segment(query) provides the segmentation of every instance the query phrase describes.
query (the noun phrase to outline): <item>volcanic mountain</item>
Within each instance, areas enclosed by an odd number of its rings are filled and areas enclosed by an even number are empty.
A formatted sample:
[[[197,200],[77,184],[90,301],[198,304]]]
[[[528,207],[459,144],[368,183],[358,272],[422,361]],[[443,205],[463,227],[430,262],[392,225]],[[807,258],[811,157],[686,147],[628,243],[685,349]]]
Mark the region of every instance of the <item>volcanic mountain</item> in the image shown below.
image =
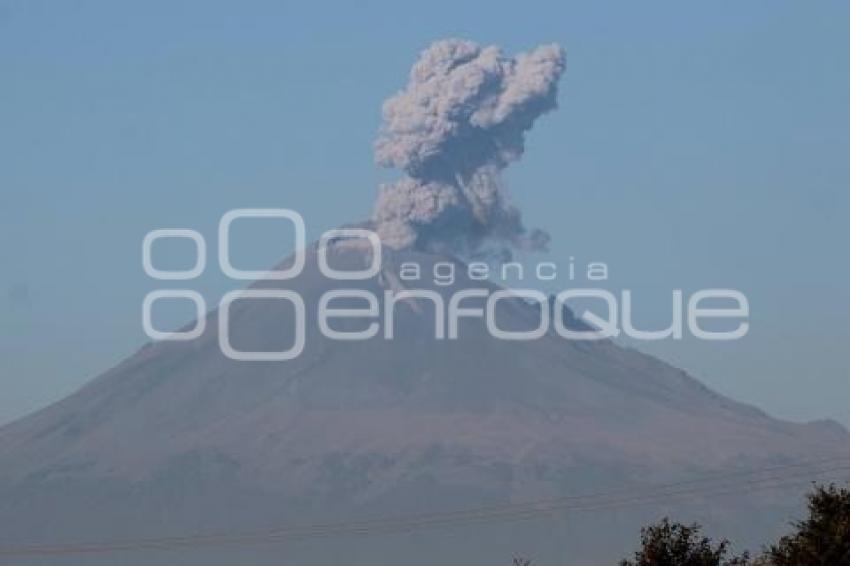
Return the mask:
[[[0,551],[23,545],[60,545],[55,556],[16,557],[9,563],[70,564],[358,564],[509,563],[511,553],[536,555],[539,563],[601,564],[612,563],[634,544],[641,524],[664,513],[707,523],[715,534],[753,545],[780,531],[798,504],[802,489],[746,492],[751,475],[734,482],[735,472],[785,466],[850,455],[850,434],[832,422],[795,424],[774,419],[757,409],[716,394],[676,367],[609,341],[577,342],[550,333],[538,340],[509,342],[491,337],[480,318],[463,319],[457,340],[434,339],[435,307],[428,299],[405,298],[396,305],[393,339],[379,335],[366,341],[331,340],[319,332],[314,316],[321,294],[341,286],[367,290],[380,297],[408,286],[436,292],[446,300],[461,289],[497,286],[469,279],[459,259],[437,254],[385,250],[380,274],[364,281],[330,281],[318,271],[315,245],[308,248],[303,273],[289,281],[262,280],[251,287],[295,290],[306,302],[307,326],[304,353],[289,362],[251,362],[230,360],[219,350],[217,312],[208,313],[205,333],[195,341],[151,343],[65,400],[0,429]],[[193,535],[250,533],[283,526],[407,516],[593,493],[639,496],[652,486],[718,474],[731,474],[734,494],[691,491],[688,498],[658,498],[645,505],[616,505],[572,513],[570,507],[520,523],[446,527],[427,532],[359,537],[352,534],[243,548],[128,551],[109,555],[62,552],[61,544]],[[254,299],[234,302],[230,312],[230,338],[235,348],[270,351],[284,349],[293,342],[293,311],[286,302]],[[459,265],[453,285],[438,285],[427,277],[411,285],[397,277],[403,262],[416,262],[427,275],[438,261]],[[533,327],[540,308],[518,299],[501,303],[500,327]],[[340,241],[328,253],[336,269],[361,269],[371,260],[361,247]],[[363,320],[334,321],[336,328],[363,329]]]

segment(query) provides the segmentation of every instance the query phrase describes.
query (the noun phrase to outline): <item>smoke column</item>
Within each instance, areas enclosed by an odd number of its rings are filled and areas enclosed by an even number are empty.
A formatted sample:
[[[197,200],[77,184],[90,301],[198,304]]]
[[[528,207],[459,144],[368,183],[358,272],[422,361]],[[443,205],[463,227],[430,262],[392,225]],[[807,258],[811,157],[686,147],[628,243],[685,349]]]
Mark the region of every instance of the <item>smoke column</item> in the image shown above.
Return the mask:
[[[412,69],[407,87],[383,104],[383,124],[374,148],[377,164],[403,170],[405,174],[400,180],[380,187],[373,219],[378,233],[386,245],[396,249],[413,248],[450,251],[474,255],[491,244],[498,246],[505,255],[512,249],[544,249],[550,237],[541,230],[525,230],[518,209],[507,200],[500,173],[511,162],[520,158],[524,150],[524,136],[539,116],[556,108],[557,83],[565,68],[565,57],[562,49],[553,43],[508,59],[496,46],[482,47],[470,41],[450,39],[436,42],[423,52]]]

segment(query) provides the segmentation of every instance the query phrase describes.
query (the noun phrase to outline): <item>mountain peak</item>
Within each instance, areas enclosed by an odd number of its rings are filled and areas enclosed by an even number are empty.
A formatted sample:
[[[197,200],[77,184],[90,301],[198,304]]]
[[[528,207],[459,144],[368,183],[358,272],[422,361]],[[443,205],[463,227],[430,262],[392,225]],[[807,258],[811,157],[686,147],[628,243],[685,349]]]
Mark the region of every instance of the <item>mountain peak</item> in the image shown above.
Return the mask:
[[[209,312],[205,333],[193,342],[157,343],[142,350],[59,403],[0,429],[0,518],[12,540],[36,540],[62,532],[64,536],[215,530],[220,519],[196,510],[228,507],[228,520],[261,525],[313,516],[433,510],[469,503],[502,501],[674,479],[695,471],[793,461],[847,453],[849,436],[832,424],[800,425],[782,422],[713,392],[679,369],[610,341],[574,342],[550,333],[530,342],[494,339],[477,316],[460,320],[457,339],[439,338],[433,332],[439,317],[433,300],[417,297],[395,303],[392,338],[381,331],[367,341],[332,340],[318,329],[317,307],[325,293],[343,288],[369,292],[379,301],[376,322],[385,323],[385,295],[418,288],[445,298],[470,288],[501,289],[492,282],[471,280],[466,264],[450,255],[387,249],[376,277],[339,282],[321,274],[315,243],[307,249],[303,271],[292,280],[258,280],[249,289],[283,289],[296,292],[305,302],[305,346],[300,356],[287,362],[238,361],[225,356],[219,346],[218,311]],[[278,351],[294,341],[292,305],[272,299],[235,300],[229,311],[229,340],[239,350]],[[361,243],[343,238],[329,246],[328,261],[335,270],[361,270],[371,265],[371,255]],[[539,307],[519,300],[505,303],[500,325],[523,328],[540,316]],[[428,276],[440,262],[455,266],[457,273],[449,285]],[[361,331],[371,320],[335,319],[337,331]],[[405,263],[417,263],[423,272],[420,281],[406,281],[399,271]],[[117,524],[112,518],[132,511],[132,519]]]

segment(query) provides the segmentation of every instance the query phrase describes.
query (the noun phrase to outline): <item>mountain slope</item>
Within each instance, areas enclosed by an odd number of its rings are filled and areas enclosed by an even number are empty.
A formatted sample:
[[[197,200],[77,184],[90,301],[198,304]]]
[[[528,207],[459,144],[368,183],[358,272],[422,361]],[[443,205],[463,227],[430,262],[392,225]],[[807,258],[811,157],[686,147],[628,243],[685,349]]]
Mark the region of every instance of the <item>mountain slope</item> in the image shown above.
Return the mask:
[[[320,275],[312,246],[304,272],[293,281],[255,283],[254,288],[288,288],[300,293],[308,307],[306,350],[289,362],[238,362],[226,358],[218,348],[217,313],[209,313],[206,333],[195,341],[150,344],[67,399],[0,429],[0,543],[88,540],[219,531],[243,531],[284,523],[450,510],[496,502],[517,501],[672,481],[716,470],[748,469],[850,454],[850,437],[840,426],[789,424],[712,392],[685,373],[658,360],[608,342],[572,342],[552,334],[528,343],[493,340],[477,318],[462,321],[459,340],[434,340],[434,311],[427,300],[408,300],[397,305],[394,339],[347,342],[324,339],[312,318],[321,294],[340,285]],[[755,495],[702,501],[702,510],[746,540],[780,528],[795,503],[783,495]],[[292,312],[278,302],[257,300],[234,303],[231,313],[231,339],[238,348],[276,350],[292,342]],[[381,297],[386,289],[399,289],[398,266],[417,261],[428,274],[435,262],[458,260],[433,254],[386,252],[380,277],[344,285],[368,290]],[[575,551],[575,560],[619,554],[640,524],[626,517],[621,541]],[[534,307],[516,300],[499,313],[505,327],[526,327],[538,314]],[[414,287],[431,289],[446,298],[456,290],[482,286],[459,267],[454,285],[440,287],[426,277]],[[331,251],[335,267],[354,269],[369,260],[356,247],[339,244]],[[587,538],[579,526],[569,540]],[[350,330],[363,325],[350,320]]]

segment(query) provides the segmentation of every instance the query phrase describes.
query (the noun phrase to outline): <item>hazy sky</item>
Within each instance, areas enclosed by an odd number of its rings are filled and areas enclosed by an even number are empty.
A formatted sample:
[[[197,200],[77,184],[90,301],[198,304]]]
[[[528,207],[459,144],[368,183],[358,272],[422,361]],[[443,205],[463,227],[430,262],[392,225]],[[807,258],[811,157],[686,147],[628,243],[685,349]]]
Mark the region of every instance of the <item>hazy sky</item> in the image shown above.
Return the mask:
[[[455,36],[501,45],[509,54],[555,40],[566,49],[568,62],[557,112],[543,118],[529,135],[525,159],[507,170],[507,181],[528,225],[547,229],[553,236],[552,251],[539,258],[558,263],[604,261],[611,267],[611,287],[633,289],[646,324],[664,320],[672,288],[734,287],[751,299],[751,333],[736,343],[662,342],[645,348],[686,369],[717,390],[795,421],[831,417],[850,425],[850,364],[847,353],[850,318],[850,263],[847,258],[850,169],[850,35],[850,4],[839,2],[511,2],[458,6],[456,2],[361,2],[337,7],[318,3],[0,1],[0,423],[59,399],[142,345],[140,306],[144,294],[158,285],[144,276],[140,259],[141,237],[155,227],[199,228],[213,244],[219,215],[234,207],[289,207],[304,214],[310,234],[369,216],[377,184],[394,175],[373,165],[372,149],[383,100],[404,86],[410,65],[431,40]],[[245,261],[262,268],[290,251],[282,240],[256,238],[245,250]],[[232,287],[210,261],[209,275],[191,284],[211,300]]]

